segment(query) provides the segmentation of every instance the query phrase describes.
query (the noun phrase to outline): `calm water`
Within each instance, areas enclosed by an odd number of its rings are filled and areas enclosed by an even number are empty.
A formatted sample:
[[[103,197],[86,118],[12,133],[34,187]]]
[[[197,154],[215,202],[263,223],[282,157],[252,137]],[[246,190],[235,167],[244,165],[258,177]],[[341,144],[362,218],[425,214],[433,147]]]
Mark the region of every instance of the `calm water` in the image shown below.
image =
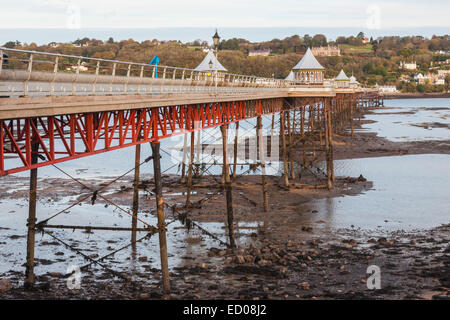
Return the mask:
[[[375,158],[367,158],[335,161],[336,176],[358,176],[362,173],[368,180],[373,181],[373,188],[360,195],[318,200],[313,204],[319,212],[317,218],[323,220],[330,227],[345,228],[353,226],[365,229],[396,230],[408,230],[426,228],[430,228],[450,222],[450,155],[430,154],[423,155],[411,155]]]
[[[375,123],[363,125],[363,129],[367,131],[376,132],[379,136],[384,137],[392,141],[405,141],[442,140],[446,140],[450,139],[450,99],[446,98],[432,98],[430,99],[409,99],[385,100],[385,106],[394,109],[388,109],[376,110],[374,115],[366,115],[365,119],[378,121]],[[406,114],[390,114],[401,112]]]

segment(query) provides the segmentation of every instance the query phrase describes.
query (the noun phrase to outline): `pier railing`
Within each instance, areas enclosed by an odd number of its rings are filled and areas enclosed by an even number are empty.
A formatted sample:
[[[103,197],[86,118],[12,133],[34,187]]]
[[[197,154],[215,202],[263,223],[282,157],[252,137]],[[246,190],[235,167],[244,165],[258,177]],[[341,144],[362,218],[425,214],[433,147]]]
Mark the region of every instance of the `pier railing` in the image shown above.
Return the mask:
[[[284,88],[296,85],[293,81],[236,74],[213,71],[197,71],[193,69],[131,62],[87,57],[0,47],[0,96],[30,96],[63,95],[97,95],[171,93],[175,92],[184,93],[227,93],[248,92],[256,89],[270,90]]]

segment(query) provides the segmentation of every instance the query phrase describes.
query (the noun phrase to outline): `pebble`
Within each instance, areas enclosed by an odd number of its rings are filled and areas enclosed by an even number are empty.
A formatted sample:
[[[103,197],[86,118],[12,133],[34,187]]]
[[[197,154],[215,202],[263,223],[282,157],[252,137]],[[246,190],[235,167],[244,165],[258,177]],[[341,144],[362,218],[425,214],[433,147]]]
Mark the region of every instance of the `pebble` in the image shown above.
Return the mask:
[[[12,289],[12,285],[10,281],[11,280],[6,279],[2,279],[1,281],[0,279],[0,293],[4,293]]]

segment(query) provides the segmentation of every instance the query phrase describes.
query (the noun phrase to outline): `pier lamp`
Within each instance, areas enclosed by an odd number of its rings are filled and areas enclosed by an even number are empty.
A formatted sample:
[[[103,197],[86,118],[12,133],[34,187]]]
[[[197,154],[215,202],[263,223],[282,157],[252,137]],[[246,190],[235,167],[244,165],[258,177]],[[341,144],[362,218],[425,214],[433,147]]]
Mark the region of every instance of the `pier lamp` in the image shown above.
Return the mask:
[[[212,38],[215,50],[216,55],[216,59],[218,59],[218,47],[220,39],[220,36],[218,35],[217,28],[216,31]],[[217,91],[217,69],[216,67],[215,74],[215,83],[216,93]],[[210,65],[212,68],[212,63]]]
[[[217,28],[216,31],[213,37],[212,36],[214,46],[217,51],[217,49],[219,44],[220,38],[219,34],[218,36]]]

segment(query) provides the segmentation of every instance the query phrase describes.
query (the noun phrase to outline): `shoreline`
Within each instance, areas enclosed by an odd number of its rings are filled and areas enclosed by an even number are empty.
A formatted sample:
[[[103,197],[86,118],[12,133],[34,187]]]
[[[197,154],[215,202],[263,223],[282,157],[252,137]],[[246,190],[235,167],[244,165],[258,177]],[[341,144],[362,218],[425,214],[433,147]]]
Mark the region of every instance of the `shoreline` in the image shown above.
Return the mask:
[[[386,100],[401,99],[410,99],[431,98],[450,98],[450,92],[446,92],[448,93],[391,93],[384,93],[382,97]]]

